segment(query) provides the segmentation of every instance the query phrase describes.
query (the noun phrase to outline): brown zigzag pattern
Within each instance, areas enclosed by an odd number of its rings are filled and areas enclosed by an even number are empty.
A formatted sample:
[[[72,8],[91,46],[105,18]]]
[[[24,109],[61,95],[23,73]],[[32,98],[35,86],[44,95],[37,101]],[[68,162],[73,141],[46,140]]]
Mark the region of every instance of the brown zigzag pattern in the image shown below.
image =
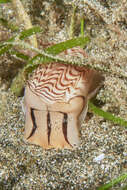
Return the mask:
[[[84,74],[87,72],[89,72],[89,70],[87,70],[82,67],[75,66],[63,64],[61,63],[51,63],[48,65],[40,65],[34,73],[32,79],[28,81],[28,84],[30,88],[34,93],[40,97],[42,97],[43,101],[50,103],[55,103],[56,101],[65,102],[69,101],[71,98],[77,96],[81,94],[80,91],[82,88],[82,83],[84,79]]]

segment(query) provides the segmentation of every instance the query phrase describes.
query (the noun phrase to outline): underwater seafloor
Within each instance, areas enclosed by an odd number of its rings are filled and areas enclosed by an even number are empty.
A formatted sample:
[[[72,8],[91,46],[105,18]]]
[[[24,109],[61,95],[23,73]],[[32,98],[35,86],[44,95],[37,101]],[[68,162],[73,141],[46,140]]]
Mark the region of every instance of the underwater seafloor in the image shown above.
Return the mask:
[[[24,127],[24,116],[21,105],[23,97],[16,97],[9,89],[12,80],[23,64],[21,60],[17,60],[15,56],[11,56],[7,53],[0,57],[0,190],[43,190],[57,189],[76,190],[95,190],[103,184],[108,182],[119,176],[127,171],[127,131],[125,127],[113,123],[88,111],[87,117],[81,129],[81,145],[74,150],[43,150],[41,147],[25,143],[23,139]],[[77,6],[75,24],[75,36],[78,36],[80,32],[80,20],[83,15],[85,22],[85,34],[90,36],[91,41],[84,50],[88,56],[81,62],[86,61],[108,67],[111,72],[104,72],[105,80],[104,85],[99,92],[96,98],[99,107],[127,120],[127,2],[124,0],[91,1],[86,0],[82,1],[78,1]],[[49,1],[34,0],[30,1],[24,0],[22,2],[30,17],[33,25],[39,25],[44,29],[43,33],[37,35],[39,46],[44,42],[56,43],[68,39],[68,33],[72,11],[72,1],[49,0]],[[0,9],[0,17],[8,20],[15,24],[16,20],[15,12],[10,2],[9,4],[1,4]],[[0,24],[0,42],[7,39],[14,33]],[[127,181],[124,181],[110,189],[114,190],[119,190],[126,186]]]

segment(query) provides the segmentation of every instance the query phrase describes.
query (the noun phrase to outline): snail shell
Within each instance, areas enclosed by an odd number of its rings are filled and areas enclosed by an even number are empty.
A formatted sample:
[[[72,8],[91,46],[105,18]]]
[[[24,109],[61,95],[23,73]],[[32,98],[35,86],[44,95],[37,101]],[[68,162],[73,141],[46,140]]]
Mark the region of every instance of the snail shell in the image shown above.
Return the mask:
[[[42,146],[44,148],[72,148],[79,145],[80,141],[79,134],[79,130],[81,125],[85,118],[87,112],[88,104],[88,100],[95,95],[102,84],[104,78],[101,74],[94,70],[78,66],[64,64],[62,63],[51,63],[47,65],[42,65],[37,68],[32,77],[28,82],[25,91],[25,105],[26,109],[25,130],[25,138],[28,142]]]

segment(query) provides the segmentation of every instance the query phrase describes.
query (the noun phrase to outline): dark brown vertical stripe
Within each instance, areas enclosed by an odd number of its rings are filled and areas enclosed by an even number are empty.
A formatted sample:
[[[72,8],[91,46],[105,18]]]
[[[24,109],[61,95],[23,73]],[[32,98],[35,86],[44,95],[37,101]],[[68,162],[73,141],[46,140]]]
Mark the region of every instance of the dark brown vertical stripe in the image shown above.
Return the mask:
[[[28,138],[26,139],[28,139],[34,134],[36,129],[37,129],[36,118],[35,120],[34,109],[32,108],[31,107],[30,112],[33,125],[32,131],[31,132]]]
[[[62,130],[63,130],[64,137],[67,143],[72,147],[72,146],[69,142],[67,136],[67,130],[68,120],[68,116],[65,112],[64,114],[62,126]]]
[[[51,124],[50,117],[50,113],[48,111],[47,118],[47,130],[48,140],[48,144],[50,144],[50,140],[51,128]]]

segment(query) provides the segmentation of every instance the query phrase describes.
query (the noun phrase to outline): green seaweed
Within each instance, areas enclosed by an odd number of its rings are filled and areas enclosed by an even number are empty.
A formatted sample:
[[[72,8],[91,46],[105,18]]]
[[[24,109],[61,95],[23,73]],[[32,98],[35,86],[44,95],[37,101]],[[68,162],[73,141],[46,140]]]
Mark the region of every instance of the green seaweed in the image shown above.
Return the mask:
[[[10,49],[13,48],[13,44],[11,44],[14,40],[15,38],[16,37],[12,37],[6,41],[7,43],[11,43],[10,44],[6,44],[5,45],[5,41],[1,43],[0,44],[0,56],[6,53],[7,51],[8,53]]]
[[[40,64],[53,61],[65,62],[64,59],[62,59],[58,57],[56,57],[56,55],[68,49],[78,46],[86,45],[90,40],[89,37],[80,37],[65,41],[66,42],[61,42],[45,49],[44,50],[44,51],[38,49],[31,46],[23,41],[19,40],[19,36],[22,36],[21,40],[22,39],[25,37],[28,37],[33,34],[33,32],[28,34],[24,33],[24,31],[21,33],[26,35],[23,35],[23,36],[19,34],[17,37],[13,38],[10,39],[5,42],[1,43],[0,46],[0,53],[3,54],[7,52],[13,47],[16,45],[17,45],[22,48],[29,49],[38,53],[39,54],[35,56],[31,59],[30,59],[25,67],[25,69],[26,67],[28,72],[32,72],[32,70],[36,67],[32,66],[38,61],[38,64]],[[26,56],[22,54],[22,58],[24,59],[25,57]],[[18,57],[20,54],[16,53],[15,55]],[[34,68],[32,69],[28,69],[28,67]],[[79,63],[75,63],[76,64],[79,65]],[[31,31],[35,31],[34,29]],[[71,63],[71,64],[75,64],[73,63]],[[4,50],[3,48],[4,46]],[[20,57],[21,59],[21,56]],[[68,63],[69,65],[69,62]]]
[[[115,179],[114,179],[108,183],[101,186],[96,190],[108,190],[114,186],[115,185],[121,182],[126,179],[127,179],[127,173],[126,173],[124,174],[123,174]]]
[[[84,18],[81,18],[81,22],[80,20],[81,23],[80,30],[80,34],[83,38],[84,34]]]
[[[29,37],[33,35],[42,31],[40,27],[36,26],[37,27],[33,27],[27,30],[23,30],[22,32],[17,35],[13,37],[12,37],[6,41],[5,41],[1,43],[0,44],[0,56],[7,52],[10,52],[8,51],[14,47],[14,44],[16,40],[17,40],[21,41],[19,40],[24,40],[24,39]],[[26,55],[22,54],[17,52],[17,53],[14,54],[19,58],[19,57],[23,59],[28,60],[28,58],[27,58],[28,56],[26,58]],[[13,54],[11,53],[15,51],[11,51],[10,54]],[[20,44],[19,45],[20,47]]]
[[[70,40],[68,40],[64,42],[59,43],[50,47],[45,49],[45,52],[49,54],[56,55],[68,49],[78,46],[86,45],[89,41],[90,43],[90,39],[87,35],[86,37],[80,37],[74,38]]]
[[[10,0],[0,0],[0,3],[10,3],[12,1]]]
[[[29,37],[37,33],[42,32],[42,30],[39,26],[35,26],[31,28],[26,30],[26,29],[21,32],[19,36],[20,41],[21,40],[25,40],[24,39]]]
[[[25,55],[24,54],[14,50],[10,50],[10,54],[13,55],[14,55],[18,58],[23,59],[21,60],[28,61],[29,60],[29,56]]]
[[[9,51],[12,47],[12,45],[9,45],[5,46],[1,46],[0,49],[0,56],[4,54]]]
[[[38,65],[44,63],[42,64],[54,61],[59,62],[57,61],[64,62],[64,60],[61,60],[58,58],[50,56],[52,55],[54,56],[64,51],[73,47],[74,47],[78,46],[83,45],[89,42],[89,37],[79,37],[77,38],[76,38],[63,42],[53,45],[48,48],[44,49],[44,52],[48,54],[47,56],[42,54],[39,54],[35,56],[31,59],[28,62],[24,69],[25,70],[29,73],[33,71],[33,70],[37,67],[33,65],[35,64]],[[77,64],[79,65],[78,62]]]
[[[112,122],[121,126],[123,126],[127,127],[127,121],[119,117],[115,116],[108,112],[106,112],[101,109],[97,107],[91,102],[89,100],[89,107],[90,109],[93,113],[98,115],[101,116],[107,120],[112,121]]]

